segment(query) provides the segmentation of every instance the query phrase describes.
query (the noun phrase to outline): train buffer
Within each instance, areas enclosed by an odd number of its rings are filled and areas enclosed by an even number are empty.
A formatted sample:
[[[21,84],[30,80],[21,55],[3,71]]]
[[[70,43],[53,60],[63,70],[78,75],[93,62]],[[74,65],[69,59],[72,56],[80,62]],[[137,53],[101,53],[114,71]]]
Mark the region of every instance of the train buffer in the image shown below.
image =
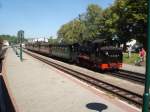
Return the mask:
[[[72,77],[67,74],[56,69],[35,59],[28,55],[24,54],[23,61],[22,63],[11,48],[10,47],[7,51],[4,62],[3,63],[3,68],[2,72],[10,98],[13,104],[16,111],[19,112],[92,112],[96,111],[101,112],[101,111],[110,112],[140,112],[140,110],[128,104],[123,102],[118,99],[113,97],[114,96],[109,96],[105,93],[93,88],[82,82]]]

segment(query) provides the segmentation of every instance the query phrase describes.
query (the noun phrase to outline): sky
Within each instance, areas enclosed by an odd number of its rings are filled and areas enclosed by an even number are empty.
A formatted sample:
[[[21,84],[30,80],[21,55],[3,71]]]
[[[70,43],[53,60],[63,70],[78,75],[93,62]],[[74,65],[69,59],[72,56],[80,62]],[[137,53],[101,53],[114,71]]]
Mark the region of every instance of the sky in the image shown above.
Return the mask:
[[[86,9],[89,4],[94,3],[92,4],[97,4],[104,9],[108,7],[112,4],[113,4],[114,0],[0,0],[0,35],[5,34],[16,35],[19,30],[24,30],[26,39],[27,38],[38,38],[43,37],[47,38],[51,36],[57,36],[57,32],[62,25],[72,20],[77,17],[78,17],[78,15],[83,13],[86,12]]]

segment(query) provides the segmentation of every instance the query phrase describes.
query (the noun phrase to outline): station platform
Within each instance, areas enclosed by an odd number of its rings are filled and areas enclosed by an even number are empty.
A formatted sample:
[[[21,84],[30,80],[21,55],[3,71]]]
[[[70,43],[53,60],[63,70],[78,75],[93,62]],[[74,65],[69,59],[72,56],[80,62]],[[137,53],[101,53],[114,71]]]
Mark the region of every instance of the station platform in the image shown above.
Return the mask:
[[[90,86],[76,79],[71,76],[52,67],[35,59],[28,55],[24,54],[23,55],[23,62],[20,61],[11,48],[9,48],[6,53],[5,59],[3,63],[3,75],[9,94],[17,112],[72,112],[96,112],[94,111],[102,112],[100,111],[107,112],[140,112],[140,110],[118,99],[113,96],[107,95],[107,93],[105,93]]]
[[[145,66],[138,66],[126,64],[124,63],[122,68],[121,69],[133,72],[142,73],[140,74],[145,74],[145,70],[146,70]]]

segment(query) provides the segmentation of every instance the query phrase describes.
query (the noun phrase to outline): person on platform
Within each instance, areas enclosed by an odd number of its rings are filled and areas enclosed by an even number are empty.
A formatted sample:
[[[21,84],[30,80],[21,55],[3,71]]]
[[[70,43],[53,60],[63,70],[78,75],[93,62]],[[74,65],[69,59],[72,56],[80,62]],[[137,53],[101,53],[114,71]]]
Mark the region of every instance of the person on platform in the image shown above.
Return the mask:
[[[144,62],[145,58],[145,51],[143,47],[139,52],[140,61],[143,62]]]
[[[141,66],[142,65],[143,65],[144,60],[145,62],[145,57],[146,53],[144,49],[145,48],[141,48],[139,51],[139,56],[137,60],[135,61],[135,65]]]

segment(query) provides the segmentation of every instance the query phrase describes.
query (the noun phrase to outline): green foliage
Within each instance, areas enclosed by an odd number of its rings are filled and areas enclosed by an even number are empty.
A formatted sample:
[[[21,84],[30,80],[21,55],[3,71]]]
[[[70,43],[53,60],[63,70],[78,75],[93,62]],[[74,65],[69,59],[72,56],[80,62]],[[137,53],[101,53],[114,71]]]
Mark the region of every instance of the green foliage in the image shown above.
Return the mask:
[[[55,44],[59,43],[59,39],[58,38],[54,39],[53,39],[52,35],[48,40],[49,43],[51,44]]]
[[[116,22],[117,27],[116,25],[117,34],[120,38],[121,40],[125,42],[133,38],[134,38],[143,43],[143,45],[146,39],[147,20],[147,0],[116,0],[116,1],[113,7],[113,13],[116,13],[118,16],[119,17],[117,21]]]
[[[64,43],[73,43],[77,42],[82,41],[84,40],[82,36],[82,32],[83,33],[85,29],[85,25],[82,23],[81,22],[79,19],[74,19],[74,20],[62,26],[58,32],[58,39],[62,41]]]
[[[6,40],[10,42],[8,43],[17,43],[17,37],[16,36],[4,35],[0,35],[0,39],[2,40]]]
[[[112,7],[105,9],[103,12],[103,18],[102,23],[103,25],[102,26],[104,27],[100,28],[101,32],[100,30],[101,34],[100,36],[106,38],[111,38],[115,36],[116,34],[117,36],[116,24],[115,24],[119,17],[117,14],[113,13],[113,9],[112,11],[113,7]]]
[[[97,5],[93,4],[92,4],[88,6],[87,11],[85,17],[85,23],[86,29],[84,33],[86,35],[84,36],[91,40],[97,37],[99,37],[97,36],[101,33],[100,30],[99,30],[102,25],[102,18],[103,20],[102,15],[103,10]]]
[[[96,38],[112,38],[118,36],[121,41],[124,44],[131,39],[137,39],[137,40],[145,45],[146,39],[147,19],[147,0],[116,0],[113,5],[108,8],[104,10],[97,5],[96,4],[92,4],[88,6],[86,12],[84,13],[79,15],[79,17],[65,24],[59,29],[58,33],[58,37],[62,42],[67,43],[81,42],[84,40],[92,40]]]
[[[139,54],[137,53],[132,53],[130,58],[128,57],[128,53],[123,53],[123,63],[130,64],[134,64],[136,60],[137,61],[139,58]]]
[[[73,20],[66,24],[65,24],[59,29],[58,34],[58,38],[62,40],[62,42],[66,43],[70,43],[81,42],[84,40],[91,40],[97,37],[98,37],[98,36],[100,32],[99,27],[101,23],[102,17],[102,10],[98,5],[92,4],[88,6],[87,11],[86,13],[79,15],[79,18]]]

